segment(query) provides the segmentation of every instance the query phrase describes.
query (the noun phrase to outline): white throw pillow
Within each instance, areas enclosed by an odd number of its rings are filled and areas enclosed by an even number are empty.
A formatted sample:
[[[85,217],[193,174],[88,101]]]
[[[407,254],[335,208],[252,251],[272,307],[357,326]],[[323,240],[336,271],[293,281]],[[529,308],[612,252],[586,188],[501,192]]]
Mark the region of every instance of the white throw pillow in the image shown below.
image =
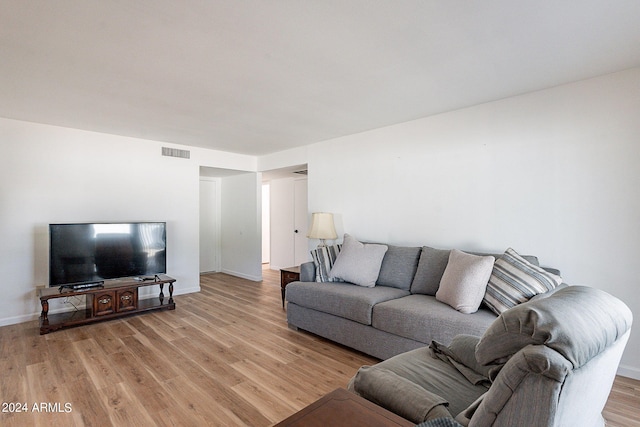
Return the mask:
[[[332,268],[329,273],[329,279],[336,279],[340,281],[349,282],[360,286],[369,287],[374,287],[378,277],[383,258],[388,248],[386,245],[374,244],[363,244],[348,234],[345,234],[341,250]]]
[[[466,253],[453,248],[450,253],[448,263],[441,280],[438,290],[435,295],[437,300],[449,305],[458,311],[466,314],[470,314],[477,311],[483,299],[488,281],[491,275],[495,259],[493,256],[479,256]]]

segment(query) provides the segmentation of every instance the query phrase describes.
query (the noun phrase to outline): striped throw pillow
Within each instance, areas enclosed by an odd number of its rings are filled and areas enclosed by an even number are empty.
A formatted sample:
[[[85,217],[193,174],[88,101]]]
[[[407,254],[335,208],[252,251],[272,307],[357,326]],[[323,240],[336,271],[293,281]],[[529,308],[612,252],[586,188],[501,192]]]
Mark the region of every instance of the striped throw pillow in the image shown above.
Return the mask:
[[[316,276],[316,282],[331,282],[336,280],[329,278],[329,273],[334,264],[337,257],[340,252],[342,245],[338,245],[318,247],[310,252],[315,266]]]
[[[510,247],[494,264],[493,270],[487,286],[483,302],[487,306],[498,315],[512,307],[527,301],[533,296],[550,291],[562,283],[562,278],[528,262]]]

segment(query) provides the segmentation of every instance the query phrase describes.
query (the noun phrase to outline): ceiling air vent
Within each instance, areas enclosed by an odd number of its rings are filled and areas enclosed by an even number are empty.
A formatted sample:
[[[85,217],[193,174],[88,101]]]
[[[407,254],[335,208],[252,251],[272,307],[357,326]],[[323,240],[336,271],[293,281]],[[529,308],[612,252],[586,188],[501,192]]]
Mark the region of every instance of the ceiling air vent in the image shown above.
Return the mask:
[[[294,171],[293,173],[301,175],[308,175],[308,170],[305,169],[305,170]]]
[[[162,155],[165,156],[182,158],[189,159],[190,157],[190,151],[186,150],[171,148],[166,147],[162,147]]]

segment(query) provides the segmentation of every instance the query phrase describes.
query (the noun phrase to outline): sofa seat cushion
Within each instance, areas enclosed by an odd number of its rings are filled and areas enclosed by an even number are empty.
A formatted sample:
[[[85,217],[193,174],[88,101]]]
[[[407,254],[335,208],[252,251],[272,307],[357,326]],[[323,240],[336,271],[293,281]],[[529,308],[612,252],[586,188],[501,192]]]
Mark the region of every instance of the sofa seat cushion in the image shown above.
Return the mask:
[[[402,378],[417,385],[415,393],[420,393],[420,389],[424,389],[429,393],[445,398],[448,403],[448,410],[454,416],[464,410],[489,389],[484,384],[472,385],[463,375],[450,364],[432,356],[431,351],[427,346],[398,355],[379,363],[372,367],[367,368],[368,371],[379,369],[390,371]],[[355,377],[353,383],[354,390],[359,394],[366,394],[366,392],[355,387],[358,383]],[[422,401],[424,397],[406,396],[407,401]],[[394,400],[392,382],[388,390],[390,400]],[[379,397],[384,395],[385,390],[377,390],[376,393]],[[380,402],[380,406],[386,406],[384,402]]]
[[[476,335],[481,336],[498,316],[482,306],[475,314],[464,314],[453,309],[448,305],[437,300],[434,296],[415,294],[403,298],[391,300],[377,304],[373,310],[372,326],[378,329],[407,338],[430,344],[432,340],[448,345],[456,335],[461,334]]]
[[[301,306],[341,317],[367,325],[371,325],[372,317],[372,308],[379,303],[407,296],[409,292],[405,290],[384,286],[377,286],[370,288],[358,286],[344,282],[329,283],[307,282],[294,282],[287,285],[286,290],[286,300]]]
[[[495,371],[501,369],[503,365],[480,365],[477,361],[475,355],[476,347],[481,337],[461,334],[455,337],[449,346],[445,346],[433,340],[429,347],[433,350],[433,353],[443,360],[448,361],[465,376],[468,380],[474,384],[484,381],[488,381],[492,378]]]

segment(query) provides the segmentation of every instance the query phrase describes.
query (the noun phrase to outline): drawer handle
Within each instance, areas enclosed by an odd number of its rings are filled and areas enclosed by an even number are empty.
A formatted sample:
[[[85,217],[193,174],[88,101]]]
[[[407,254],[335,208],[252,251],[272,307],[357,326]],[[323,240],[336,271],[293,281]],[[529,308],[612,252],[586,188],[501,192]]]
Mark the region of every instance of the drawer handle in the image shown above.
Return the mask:
[[[121,296],[121,301],[127,301],[131,300],[131,296],[129,295],[124,295],[126,296]]]
[[[98,301],[98,302],[102,304],[107,304],[111,302],[110,298],[105,298]]]

